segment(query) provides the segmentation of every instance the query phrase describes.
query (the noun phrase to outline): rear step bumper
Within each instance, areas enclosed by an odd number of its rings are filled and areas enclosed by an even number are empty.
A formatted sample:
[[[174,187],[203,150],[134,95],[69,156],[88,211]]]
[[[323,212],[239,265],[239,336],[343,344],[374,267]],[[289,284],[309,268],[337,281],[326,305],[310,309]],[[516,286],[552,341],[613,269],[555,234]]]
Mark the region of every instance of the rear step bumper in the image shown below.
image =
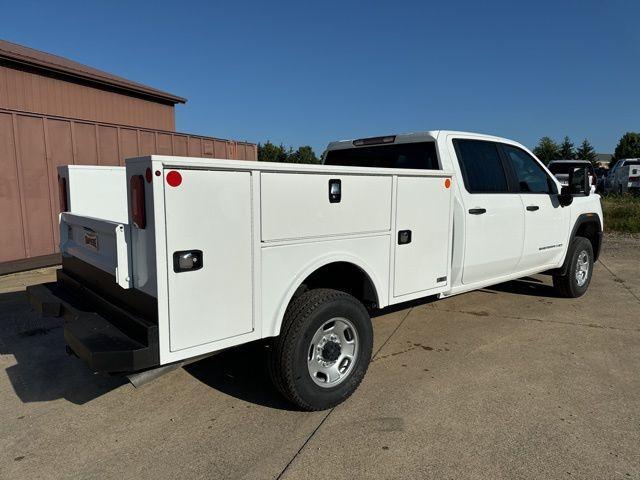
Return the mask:
[[[44,316],[64,317],[65,321],[64,328],[64,337],[68,348],[94,371],[114,373],[119,372],[135,372],[159,365],[158,329],[157,325],[130,313],[84,286],[68,275],[62,270],[58,270],[58,282],[32,286],[27,288],[27,295],[32,306]]]

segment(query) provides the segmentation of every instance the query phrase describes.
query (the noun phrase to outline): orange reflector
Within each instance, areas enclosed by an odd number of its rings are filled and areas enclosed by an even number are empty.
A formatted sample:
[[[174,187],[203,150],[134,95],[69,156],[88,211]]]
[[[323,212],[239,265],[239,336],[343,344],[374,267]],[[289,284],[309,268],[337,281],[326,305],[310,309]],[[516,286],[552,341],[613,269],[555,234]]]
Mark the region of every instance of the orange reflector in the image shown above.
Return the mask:
[[[449,189],[451,185],[451,181],[448,177],[444,182],[445,188]]]

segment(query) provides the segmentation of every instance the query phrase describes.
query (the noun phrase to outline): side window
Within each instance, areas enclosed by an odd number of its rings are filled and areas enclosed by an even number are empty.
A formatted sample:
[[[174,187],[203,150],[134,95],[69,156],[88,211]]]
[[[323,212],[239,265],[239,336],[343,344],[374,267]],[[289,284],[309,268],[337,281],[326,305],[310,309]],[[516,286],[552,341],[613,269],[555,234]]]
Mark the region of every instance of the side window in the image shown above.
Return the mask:
[[[549,183],[547,175],[537,161],[523,150],[506,144],[502,144],[503,149],[510,161],[517,179],[520,192],[525,193],[550,193]]]
[[[496,144],[492,142],[477,140],[456,139],[453,142],[462,172],[463,180],[467,191],[471,193],[505,193],[509,191],[505,171]]]

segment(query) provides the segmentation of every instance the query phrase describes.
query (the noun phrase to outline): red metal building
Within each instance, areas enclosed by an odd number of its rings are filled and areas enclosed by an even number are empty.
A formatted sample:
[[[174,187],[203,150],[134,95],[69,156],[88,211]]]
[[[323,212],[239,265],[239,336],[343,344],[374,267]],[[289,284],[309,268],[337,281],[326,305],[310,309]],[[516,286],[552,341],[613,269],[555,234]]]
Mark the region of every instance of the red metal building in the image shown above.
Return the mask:
[[[253,144],[175,132],[175,104],[187,102],[183,98],[50,54],[0,40],[0,172],[0,273],[58,263],[58,244],[57,217],[59,209],[57,194],[57,166],[63,164],[123,165],[124,158],[155,153],[247,160],[257,160],[257,146]]]

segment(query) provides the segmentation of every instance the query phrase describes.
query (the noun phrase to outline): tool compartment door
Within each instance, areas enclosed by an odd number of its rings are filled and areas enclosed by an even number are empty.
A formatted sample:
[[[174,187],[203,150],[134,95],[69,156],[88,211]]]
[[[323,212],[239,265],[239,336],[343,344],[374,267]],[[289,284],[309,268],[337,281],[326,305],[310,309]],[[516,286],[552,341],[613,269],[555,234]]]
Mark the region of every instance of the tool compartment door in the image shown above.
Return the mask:
[[[449,257],[451,238],[451,180],[440,177],[398,177],[397,182],[395,244],[394,290],[392,295],[396,298],[421,292],[432,294],[446,290],[449,283]]]
[[[391,227],[391,212],[392,180],[391,176],[319,174],[263,173],[261,177],[262,231],[262,242],[350,234],[357,234],[389,231]],[[338,186],[340,196],[331,200],[330,189],[334,181]]]
[[[251,332],[253,328],[252,239],[251,172],[192,170],[177,170],[183,179],[178,186],[170,186],[165,181],[165,197],[170,351],[176,351]],[[174,252],[202,251],[202,268],[176,272],[174,266]]]

